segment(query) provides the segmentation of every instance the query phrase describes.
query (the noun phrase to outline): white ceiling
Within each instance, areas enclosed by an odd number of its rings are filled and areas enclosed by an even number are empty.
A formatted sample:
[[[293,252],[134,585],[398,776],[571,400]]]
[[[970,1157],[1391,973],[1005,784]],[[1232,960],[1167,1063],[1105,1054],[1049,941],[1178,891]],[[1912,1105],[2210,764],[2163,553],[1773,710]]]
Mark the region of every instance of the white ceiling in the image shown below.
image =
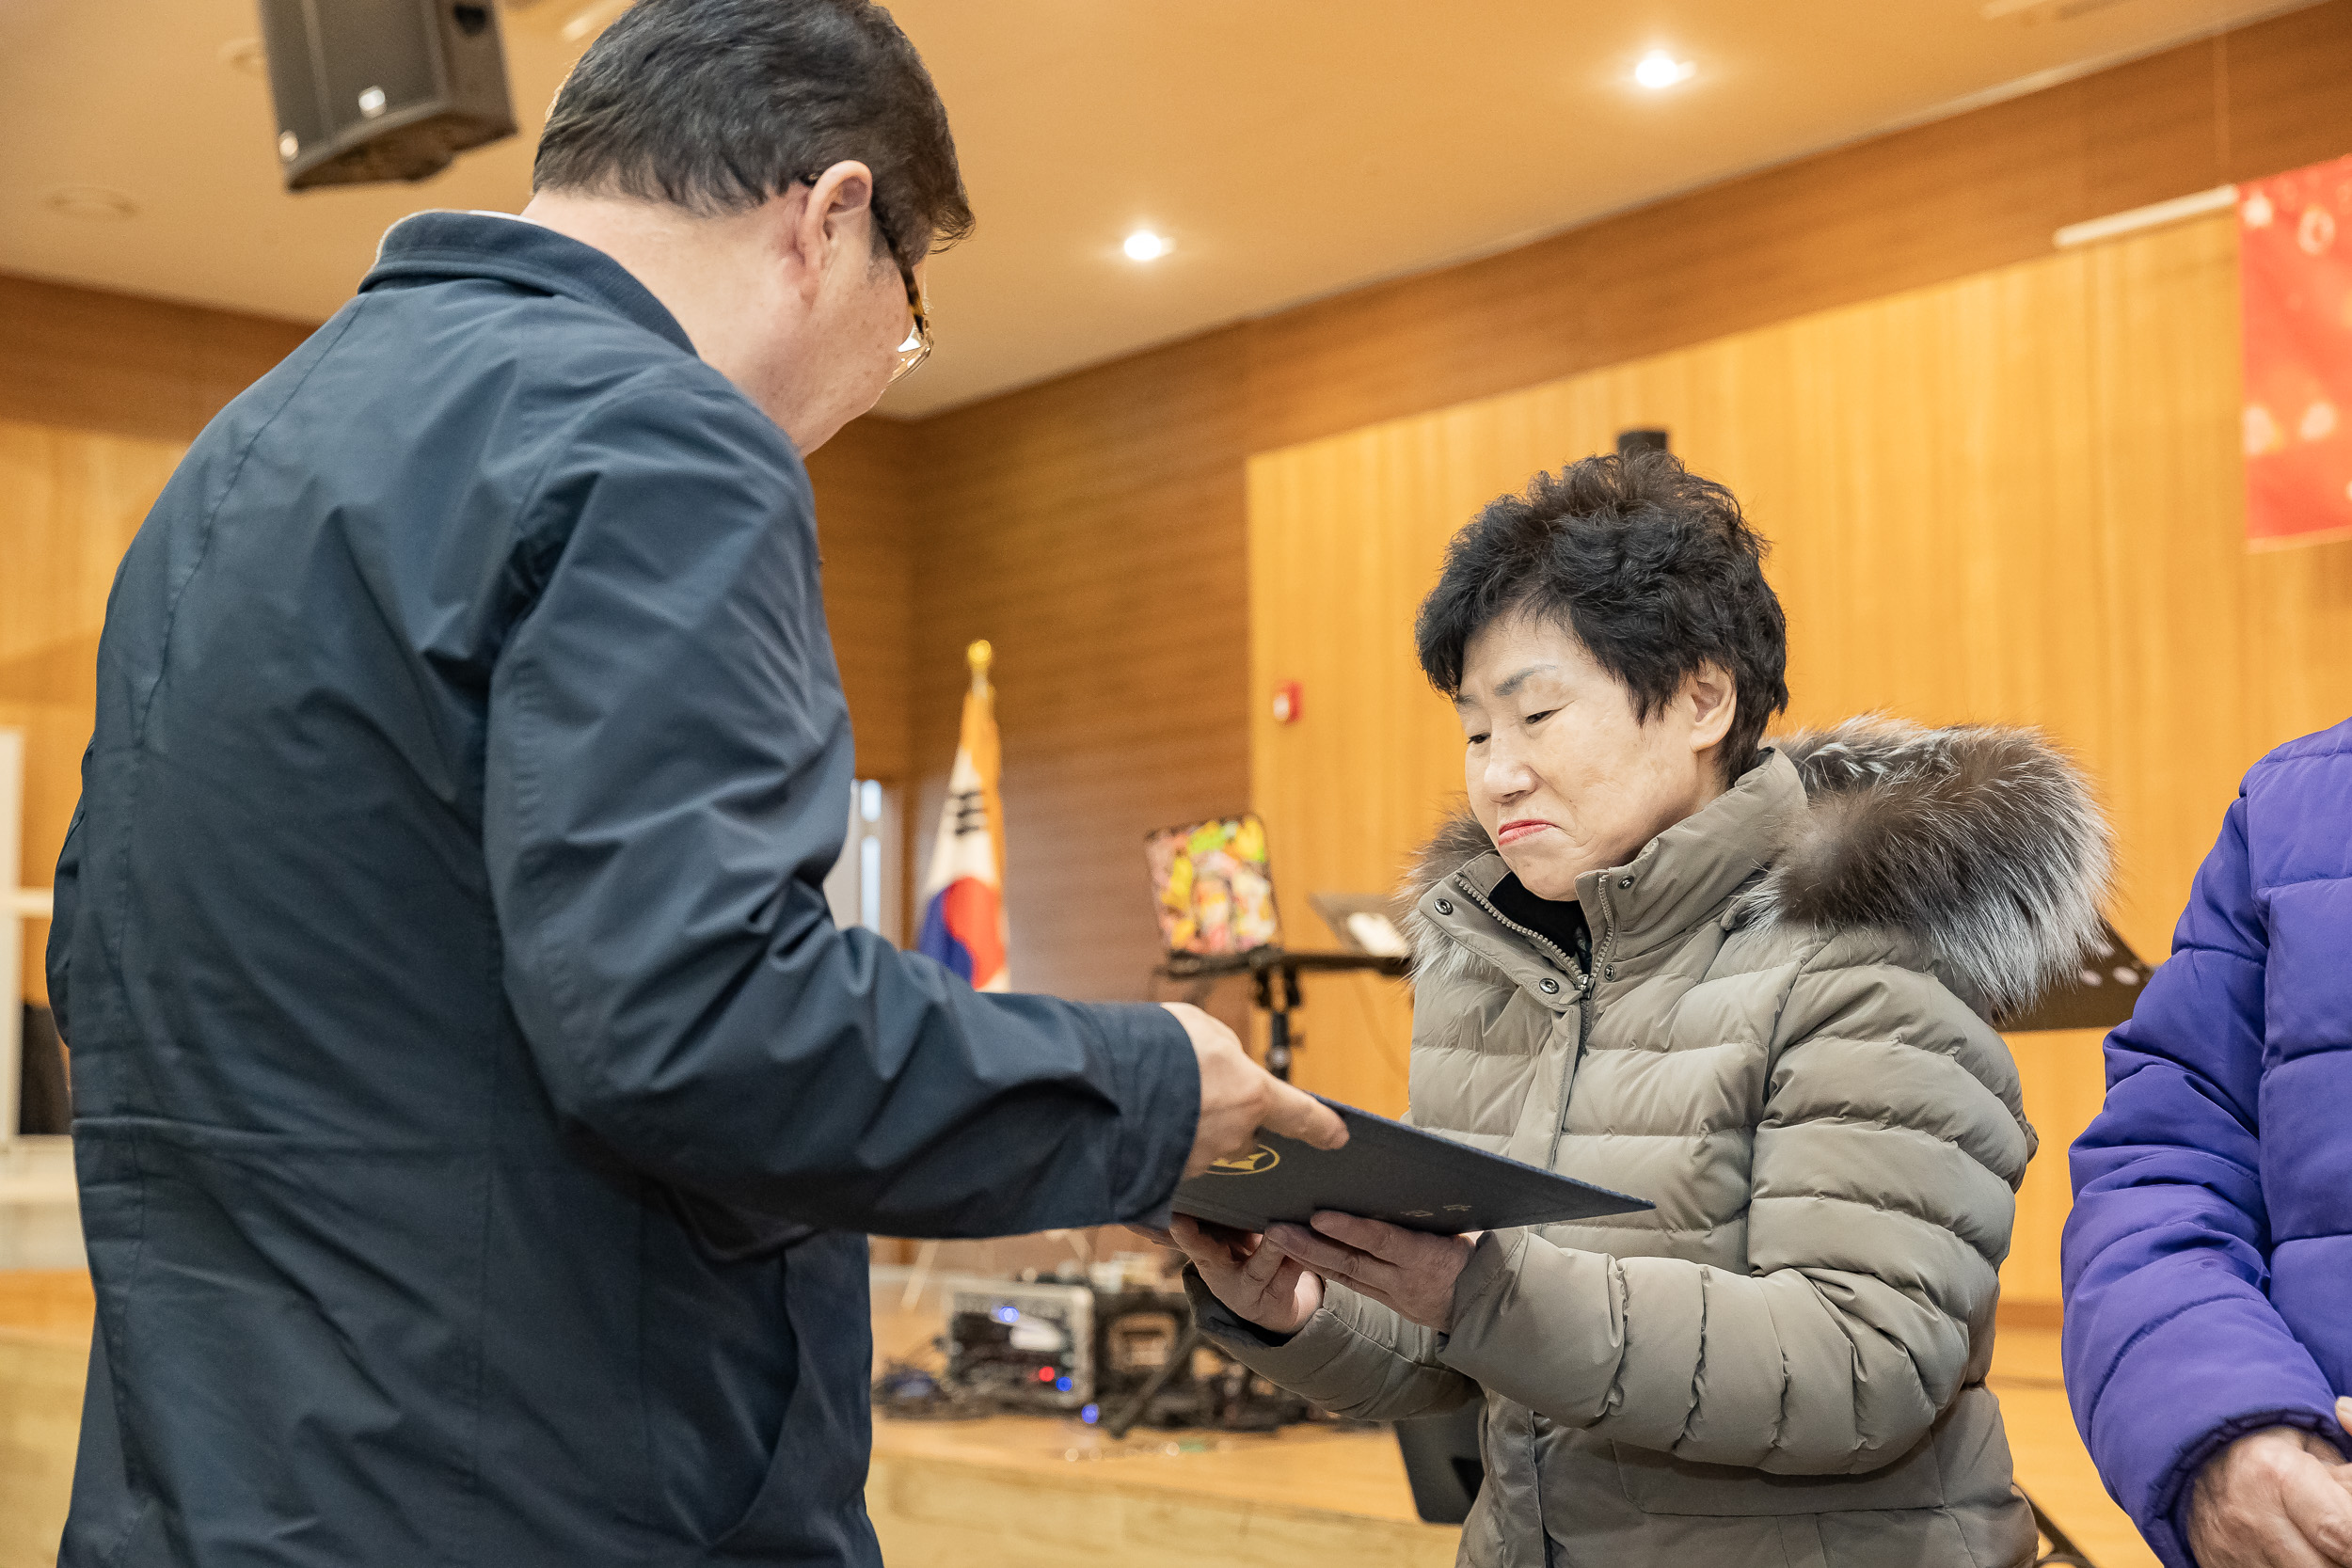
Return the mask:
[[[1486,252],[1667,195],[2287,8],[2276,0],[899,0],[893,9],[929,61],[952,116],[980,229],[931,268],[939,352],[884,407],[918,415],[1318,295]],[[418,207],[519,208],[537,124],[579,46],[559,36],[566,20],[617,10],[615,0],[542,0],[507,17],[509,71],[523,135],[473,153],[427,183],[286,194],[278,183],[267,85],[230,47],[258,31],[252,0],[0,0],[0,270],[304,320],[321,320],[347,297],[388,224]],[[1690,81],[1655,94],[1631,83],[1634,61],[1658,46],[1696,66]],[[69,185],[123,193],[137,209],[127,217],[72,216],[50,204]],[[1173,237],[1174,252],[1149,266],[1126,261],[1120,243],[1139,223]]]

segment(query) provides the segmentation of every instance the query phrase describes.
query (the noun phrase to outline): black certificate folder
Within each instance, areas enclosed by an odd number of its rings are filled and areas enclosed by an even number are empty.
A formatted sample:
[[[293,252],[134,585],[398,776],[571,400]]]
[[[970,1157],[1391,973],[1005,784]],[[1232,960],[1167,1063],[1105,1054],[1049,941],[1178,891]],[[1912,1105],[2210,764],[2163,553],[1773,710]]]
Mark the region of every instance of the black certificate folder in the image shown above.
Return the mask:
[[[1344,1148],[1329,1152],[1263,1131],[1251,1152],[1228,1159],[1178,1186],[1174,1211],[1243,1230],[1261,1231],[1276,1221],[1304,1224],[1317,1211],[1334,1211],[1372,1218],[1420,1231],[1441,1234],[1558,1223],[1653,1208],[1648,1202],[1476,1148],[1373,1114],[1327,1101],[1346,1120],[1351,1136]]]

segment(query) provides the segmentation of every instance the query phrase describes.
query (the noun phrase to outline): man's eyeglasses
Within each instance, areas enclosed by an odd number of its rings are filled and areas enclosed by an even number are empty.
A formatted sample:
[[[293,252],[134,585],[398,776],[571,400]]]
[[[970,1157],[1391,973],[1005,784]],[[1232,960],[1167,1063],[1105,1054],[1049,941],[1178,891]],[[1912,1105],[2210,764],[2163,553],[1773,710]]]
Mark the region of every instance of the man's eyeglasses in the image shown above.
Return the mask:
[[[910,334],[895,350],[897,361],[890,379],[894,383],[914,372],[931,353],[933,339],[923,292],[912,270],[901,258],[898,246],[877,205],[872,208],[874,224],[888,246],[903,278],[912,319]]]

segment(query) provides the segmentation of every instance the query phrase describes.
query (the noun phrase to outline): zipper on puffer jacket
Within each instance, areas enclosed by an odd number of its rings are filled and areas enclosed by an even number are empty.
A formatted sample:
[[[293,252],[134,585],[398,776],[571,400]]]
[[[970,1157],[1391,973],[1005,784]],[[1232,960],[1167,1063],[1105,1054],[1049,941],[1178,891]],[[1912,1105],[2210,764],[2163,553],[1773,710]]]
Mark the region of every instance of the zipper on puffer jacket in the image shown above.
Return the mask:
[[[1546,1168],[1556,1170],[1560,1148],[1565,1138],[1565,1119],[1574,1085],[1592,1033],[1592,1003],[1607,953],[1614,947],[1614,918],[1605,877],[1597,885],[1603,919],[1600,930],[1594,939],[1592,969],[1585,974],[1577,995],[1578,1025],[1575,1053],[1563,1078],[1559,1102],[1555,1110]]]
[[[1454,879],[1454,888],[1504,927],[1523,937],[1539,949],[1557,959],[1561,967],[1576,978],[1580,993],[1590,990],[1590,975],[1573,958],[1551,940],[1507,917],[1486,897],[1457,875]]]
[[[1521,935],[1536,947],[1556,957],[1577,982],[1575,996],[1578,1015],[1577,1037],[1573,1056],[1563,1071],[1559,1101],[1552,1123],[1545,1168],[1556,1168],[1559,1148],[1564,1137],[1567,1105],[1591,1028],[1591,1002],[1605,945],[1613,942],[1613,912],[1610,907],[1606,879],[1599,886],[1604,919],[1602,930],[1596,939],[1593,967],[1588,971],[1553,942],[1504,915],[1493,903],[1457,875],[1454,879],[1454,887],[1507,929]]]

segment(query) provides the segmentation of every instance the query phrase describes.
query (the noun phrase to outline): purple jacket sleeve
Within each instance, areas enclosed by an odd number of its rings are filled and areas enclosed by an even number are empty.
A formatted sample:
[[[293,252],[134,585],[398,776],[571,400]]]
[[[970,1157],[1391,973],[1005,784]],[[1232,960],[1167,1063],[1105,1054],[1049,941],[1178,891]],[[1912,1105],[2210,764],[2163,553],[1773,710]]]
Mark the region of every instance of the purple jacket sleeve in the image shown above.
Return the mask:
[[[2132,1019],[2107,1037],[2106,1106],[2071,1150],[2075,1201],[2063,1236],[2064,1376],[2079,1428],[2108,1487],[2170,1568],[2192,1563],[2185,1534],[2186,1494],[2200,1467],[2231,1439],[2265,1426],[2285,1424],[2332,1432],[2332,1392],[2313,1358],[2268,1302],[2269,1223],[2259,1178],[2257,1093],[2263,1065],[2266,931],[2249,872],[2245,799],[2231,806],[2218,842],[2200,869],[2169,960],[2153,975]]]

